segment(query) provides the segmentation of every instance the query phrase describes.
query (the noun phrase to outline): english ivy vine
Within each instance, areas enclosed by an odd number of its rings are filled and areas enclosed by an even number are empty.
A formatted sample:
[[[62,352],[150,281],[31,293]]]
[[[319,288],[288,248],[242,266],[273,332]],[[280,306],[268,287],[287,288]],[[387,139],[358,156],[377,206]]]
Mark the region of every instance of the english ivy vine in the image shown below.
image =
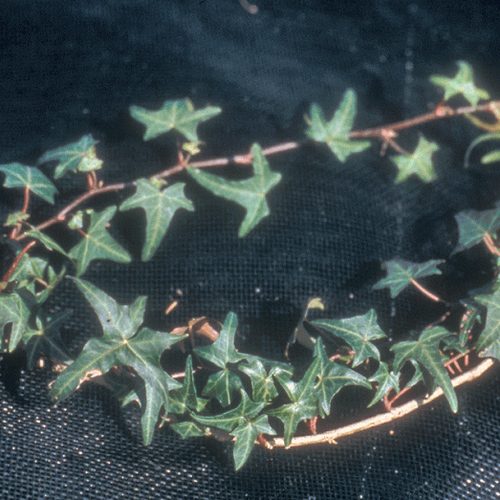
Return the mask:
[[[132,260],[129,251],[113,237],[109,229],[118,211],[142,210],[145,223],[141,260],[152,259],[178,210],[195,211],[195,205],[185,194],[185,183],[173,180],[181,172],[213,194],[243,207],[246,212],[238,233],[243,238],[270,214],[266,196],[281,181],[281,174],[272,169],[268,157],[301,147],[302,143],[290,142],[266,148],[254,143],[248,154],[210,160],[192,161],[202,148],[197,127],[222,112],[217,106],[196,109],[189,99],[166,101],[157,111],[131,105],[130,115],[145,127],[144,141],[174,130],[185,140],[178,153],[179,163],[152,176],[126,183],[106,184],[97,175],[105,167],[96,150],[97,142],[91,135],[43,154],[35,166],[15,163],[0,165],[4,188],[22,190],[22,203],[6,217],[1,247],[12,256],[0,280],[0,337],[3,353],[24,349],[30,369],[42,358],[63,369],[49,388],[54,401],[62,401],[91,379],[113,389],[124,404],[140,405],[143,442],[149,445],[158,426],[167,425],[184,438],[200,436],[224,436],[233,442],[235,468],[243,467],[256,443],[269,447],[329,442],[352,431],[343,429],[316,434],[317,421],[335,412],[337,394],[349,385],[367,393],[370,407],[381,405],[385,410],[358,426],[358,431],[399,417],[443,393],[454,413],[460,404],[454,387],[480,376],[500,355],[500,289],[498,277],[500,205],[483,211],[467,210],[455,215],[459,239],[450,257],[482,244],[490,254],[495,277],[490,286],[471,293],[463,302],[451,303],[428,288],[427,278],[439,279],[446,261],[433,259],[425,262],[409,262],[396,256],[383,264],[387,274],[372,287],[393,298],[412,288],[463,317],[457,329],[436,323],[400,342],[392,342],[380,326],[375,309],[350,318],[307,319],[309,309],[322,309],[321,300],[312,299],[292,337],[312,350],[311,360],[306,368],[240,352],[235,345],[239,318],[229,311],[220,329],[203,316],[169,332],[154,330],[143,324],[148,298],[140,296],[131,305],[122,305],[82,277],[95,260],[108,260],[125,264]],[[455,77],[433,76],[430,81],[444,90],[444,102],[433,111],[405,121],[365,130],[353,130],[357,106],[356,92],[347,90],[329,121],[320,106],[313,104],[306,119],[306,138],[326,145],[340,163],[370,148],[374,139],[382,142],[383,151],[394,150],[395,183],[414,177],[427,184],[438,178],[434,156],[440,147],[420,133],[413,152],[404,150],[396,141],[399,133],[431,121],[463,116],[485,132],[472,143],[464,160],[467,168],[474,150],[487,142],[500,139],[500,102],[490,100],[489,93],[475,85],[470,65],[460,60]],[[94,311],[103,331],[89,340],[74,360],[68,354],[59,332],[70,312],[50,314],[45,304],[65,277],[69,277]],[[32,194],[53,205],[59,192],[54,182],[68,175],[82,176],[87,185],[81,195],[45,221],[29,209]],[[204,169],[231,164],[250,165],[251,171],[245,180],[230,180]],[[162,353],[181,347],[185,357],[184,371],[175,373],[161,362]],[[128,194],[123,202],[97,210],[88,202],[116,191]],[[71,249],[45,232],[55,224],[78,237]],[[482,154],[481,162],[488,165],[500,162],[499,150]],[[422,402],[422,386],[434,394]],[[396,400],[405,396],[410,402],[394,407]],[[477,116],[482,113],[492,119],[485,121]],[[462,98],[468,104],[455,107]]]

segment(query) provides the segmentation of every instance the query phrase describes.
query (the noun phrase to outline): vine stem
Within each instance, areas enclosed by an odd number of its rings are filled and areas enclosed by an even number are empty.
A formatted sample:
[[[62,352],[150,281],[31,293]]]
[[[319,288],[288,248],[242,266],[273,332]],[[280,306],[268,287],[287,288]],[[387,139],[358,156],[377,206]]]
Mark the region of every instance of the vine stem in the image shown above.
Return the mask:
[[[395,421],[434,401],[443,395],[443,389],[439,388],[426,398],[413,400],[389,411],[343,427],[315,435],[302,436],[293,438],[288,448],[293,448],[305,446],[324,444],[337,444],[337,439],[351,435]],[[491,359],[486,359],[474,368],[452,379],[452,383],[453,387],[458,387],[479,378],[494,366],[494,361]],[[283,438],[275,438],[270,441],[270,445],[274,448],[284,448],[285,446]]]
[[[500,106],[500,101],[490,101],[482,105],[454,108],[447,106],[437,106],[434,111],[408,119],[377,127],[353,131],[349,134],[349,138],[372,138],[381,139],[385,144],[388,140],[390,145],[394,148],[393,138],[397,136],[397,132],[414,127],[418,125],[442,119],[482,112],[489,112],[495,114]],[[188,166],[194,168],[209,168],[226,166],[232,164],[249,165],[253,162],[251,153],[246,153],[223,158],[217,158],[188,163],[182,159],[175,165],[163,170],[152,176],[154,178],[168,178],[185,170]],[[118,183],[105,186],[95,185],[64,208],[58,214],[34,227],[38,230],[43,230],[53,225],[64,221],[69,212],[82,204],[89,199],[102,194],[119,191],[135,186],[135,181],[125,183]],[[279,154],[297,149],[303,145],[304,141],[300,142],[290,141],[272,146],[262,150],[264,156]],[[17,235],[12,239],[20,240],[24,239],[26,235]]]
[[[422,285],[416,280],[412,278],[409,282],[423,294],[430,299],[436,302],[443,302],[443,300],[438,296],[430,291]]]
[[[3,276],[0,283],[7,283],[14,272],[18,266],[22,258],[32,247],[36,245],[37,241],[33,240],[26,245],[25,245],[21,251],[17,255]],[[0,291],[2,290],[0,287]]]
[[[500,256],[500,251],[496,246],[492,236],[488,233],[487,232],[483,238],[483,240],[487,248],[490,252],[491,253],[496,256]]]

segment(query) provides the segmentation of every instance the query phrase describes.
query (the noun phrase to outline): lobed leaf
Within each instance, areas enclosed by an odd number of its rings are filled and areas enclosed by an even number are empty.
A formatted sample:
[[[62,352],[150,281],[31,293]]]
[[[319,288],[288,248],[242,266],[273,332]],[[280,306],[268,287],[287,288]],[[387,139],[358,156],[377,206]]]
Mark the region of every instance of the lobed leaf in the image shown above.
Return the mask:
[[[4,293],[0,295],[0,337],[1,343],[5,342],[6,327],[11,324],[8,348],[8,352],[13,352],[21,340],[28,326],[28,322],[30,317],[30,309],[21,296],[17,293],[4,294]]]
[[[3,186],[9,188],[23,188],[27,187],[30,191],[49,203],[54,204],[54,195],[58,192],[57,189],[50,179],[43,174],[38,168],[24,165],[19,163],[0,164],[0,172],[4,173],[5,177]]]
[[[495,208],[490,210],[480,211],[470,210],[460,212],[454,216],[458,226],[459,236],[458,242],[452,254],[460,252],[481,243],[486,236],[495,237],[496,233],[500,230],[500,205]]]
[[[187,171],[196,182],[216,195],[230,201],[237,203],[245,209],[246,213],[245,217],[239,229],[239,237],[244,237],[264,218],[270,213],[266,198],[267,193],[281,181],[281,174],[271,171],[268,163],[259,145],[255,143],[250,150],[253,158],[253,171],[254,175],[251,178],[239,181],[227,180],[219,176],[205,172],[200,169],[188,168]]]
[[[152,111],[136,105],[130,107],[130,113],[133,118],[146,126],[146,130],[144,134],[144,140],[151,140],[173,129],[177,130],[181,134],[189,141],[194,142],[198,142],[197,128],[199,124],[219,114],[222,110],[218,107],[208,106],[202,109],[195,110],[192,102],[188,99],[182,99],[178,100],[166,100],[158,111]]]
[[[192,203],[184,194],[185,183],[178,183],[163,189],[158,181],[143,179],[136,180],[136,193],[124,201],[120,206],[120,210],[124,211],[136,208],[141,208],[145,211],[146,221],[146,236],[142,251],[142,260],[147,261],[151,259],[161,243],[177,210],[183,208],[190,211],[194,210]]]
[[[432,159],[433,154],[439,149],[438,145],[432,142],[428,141],[421,135],[415,151],[411,154],[403,154],[391,158],[398,168],[398,173],[395,182],[400,183],[404,181],[414,174],[424,182],[428,183],[433,181],[437,178]]]
[[[54,178],[58,179],[64,176],[68,172],[81,172],[85,173],[101,169],[103,162],[97,156],[95,146],[98,142],[89,133],[77,141],[51,150],[42,155],[38,161],[39,164],[55,162],[55,169]]]
[[[348,89],[344,94],[341,102],[330,122],[325,119],[322,109],[316,104],[312,104],[310,110],[310,116],[306,118],[309,126],[306,133],[313,140],[326,143],[334,154],[341,162],[345,162],[348,157],[352,154],[364,151],[370,146],[370,142],[354,140],[350,139],[350,133],[352,129],[356,113],[357,103],[357,96],[353,89]]]
[[[387,272],[387,276],[378,281],[372,288],[376,290],[378,289],[389,288],[391,298],[395,298],[408,286],[417,279],[433,275],[438,275],[442,273],[437,266],[445,262],[442,260],[429,260],[422,263],[415,263],[397,258],[384,262]]]
[[[487,313],[485,325],[476,343],[476,349],[482,357],[494,357],[500,360],[500,288],[497,288],[495,292],[491,294],[484,294],[475,297],[475,300],[481,304],[487,307]]]
[[[374,383],[376,388],[375,394],[367,407],[371,407],[375,404],[380,401],[392,390],[397,393],[399,390],[399,374],[391,371],[386,363],[381,361],[376,371],[369,379],[369,381]]]
[[[198,397],[194,382],[192,362],[192,358],[190,354],[187,359],[184,372],[185,374],[182,387],[173,391],[169,395],[169,409],[170,413],[178,414],[182,415],[190,411],[194,411],[198,412],[203,410],[208,401],[202,398]]]

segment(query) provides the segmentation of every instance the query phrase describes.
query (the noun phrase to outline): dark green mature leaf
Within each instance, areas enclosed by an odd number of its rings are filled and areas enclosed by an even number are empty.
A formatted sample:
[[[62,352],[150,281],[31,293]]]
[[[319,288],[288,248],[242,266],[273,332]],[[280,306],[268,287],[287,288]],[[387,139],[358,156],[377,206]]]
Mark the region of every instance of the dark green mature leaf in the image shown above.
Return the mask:
[[[246,358],[246,356],[241,354],[235,349],[234,342],[236,332],[238,325],[237,315],[233,312],[229,312],[225,319],[217,340],[208,346],[198,347],[194,349],[196,355],[220,368],[225,368],[230,363],[236,363]]]
[[[178,209],[183,208],[190,211],[194,210],[192,203],[184,194],[185,183],[177,183],[162,190],[161,181],[142,179],[136,180],[136,193],[123,202],[120,207],[121,211],[137,208],[141,208],[145,211],[146,219],[146,236],[142,251],[142,260],[146,261],[151,259],[158,248],[166,233],[173,217]]]
[[[306,134],[313,140],[326,143],[339,160],[344,163],[351,154],[361,152],[367,149],[370,145],[369,141],[359,141],[350,139],[349,136],[352,129],[356,113],[357,103],[357,97],[354,90],[348,89],[344,94],[339,107],[330,121],[325,119],[322,109],[316,104],[312,104],[310,110],[310,116],[306,119],[309,125]]]
[[[481,243],[485,236],[494,237],[500,229],[500,206],[490,210],[480,211],[470,210],[461,212],[455,215],[456,220],[459,232],[459,240],[452,254],[457,253]]]
[[[448,401],[453,412],[457,413],[458,405],[456,394],[450,379],[444,365],[444,358],[439,349],[440,343],[452,334],[442,327],[432,327],[423,331],[417,341],[407,341],[399,342],[390,348],[395,354],[393,369],[398,372],[405,362],[413,360],[420,364],[431,376],[436,384],[442,389]]]
[[[52,181],[41,172],[38,168],[24,165],[19,163],[10,163],[8,164],[0,165],[0,172],[5,173],[5,178],[3,186],[9,188],[23,188],[27,187],[31,192],[37,195],[46,201],[52,204],[54,203],[54,195],[58,192]]]
[[[378,281],[372,288],[377,289],[389,288],[391,298],[395,298],[408,286],[417,279],[433,275],[438,275],[442,273],[437,266],[445,262],[443,260],[431,260],[421,263],[414,263],[398,258],[384,262],[387,272],[387,276]]]
[[[21,340],[27,328],[30,315],[30,310],[23,299],[18,293],[12,293],[10,294],[0,294],[0,338],[4,343],[5,339],[6,329],[7,325],[11,324],[8,348],[8,352],[13,352]]]
[[[93,338],[86,343],[82,351],[72,364],[59,375],[51,389],[51,395],[56,400],[61,400],[67,397],[85,380],[89,373],[105,373],[115,366],[127,366],[134,370],[144,383],[144,391],[141,402],[143,413],[141,420],[143,435],[143,440],[146,445],[150,443],[161,409],[168,411],[168,392],[181,386],[163,370],[160,364],[161,353],[184,338],[144,327],[140,328],[143,321],[145,306],[145,297],[140,297],[130,306],[122,306],[96,287],[87,281],[75,279],[75,283],[93,308],[103,328],[103,337]]]
[[[277,367],[272,367],[268,372],[262,362],[258,359],[249,358],[243,363],[239,365],[238,369],[249,377],[251,382],[253,399],[257,401],[271,401],[278,396],[278,392],[275,386],[274,375],[281,369]]]
[[[82,240],[70,250],[69,255],[75,262],[77,276],[81,276],[86,271],[88,266],[93,260],[104,259],[120,263],[129,263],[131,259],[130,255],[116,240],[111,237],[106,228],[116,211],[116,207],[112,206],[100,212],[90,211],[90,221],[89,226]]]
[[[254,447],[256,440],[259,434],[275,435],[276,433],[274,429],[269,424],[267,415],[258,415],[255,419],[246,421],[231,432],[231,435],[235,437],[236,440],[233,449],[233,457],[235,465],[235,470],[240,470],[248,459]]]
[[[225,368],[210,375],[202,392],[203,396],[213,397],[217,399],[223,407],[225,407],[232,403],[234,393],[243,387],[241,380],[238,375],[228,368]]]
[[[198,142],[197,128],[199,124],[219,114],[222,110],[218,107],[208,106],[202,109],[195,110],[192,102],[188,99],[182,99],[178,100],[166,100],[158,111],[151,111],[139,106],[130,106],[130,113],[133,118],[146,126],[146,130],[144,136],[144,140],[150,140],[155,138],[162,134],[174,129],[180,133],[189,141]]]
[[[172,391],[169,396],[169,412],[175,414],[179,414],[181,415],[191,410],[197,412],[203,410],[207,403],[207,400],[198,397],[194,382],[192,362],[192,358],[190,354],[186,360],[185,371],[184,369],[185,375],[182,387],[179,389]]]
[[[485,326],[476,343],[476,348],[481,357],[494,357],[500,360],[500,288],[497,288],[495,292],[491,294],[487,294],[476,296],[474,300],[487,307],[487,314]]]
[[[324,320],[326,319],[312,321],[312,324],[329,334],[339,338],[346,342],[350,346],[354,352],[353,367],[357,366],[367,359],[372,358],[380,361],[380,353],[377,347],[371,341],[387,337],[378,324],[375,310],[371,309],[366,314],[344,319],[334,320]]]
[[[430,81],[434,84],[442,88],[445,92],[444,99],[446,101],[457,95],[462,95],[471,105],[476,106],[480,100],[490,99],[489,93],[486,90],[480,89],[476,86],[473,80],[473,71],[471,65],[464,61],[457,61],[458,71],[454,78],[450,78],[439,75],[434,75],[430,77]]]
[[[236,203],[243,207],[246,211],[245,217],[239,229],[239,237],[244,237],[264,218],[270,213],[266,198],[267,193],[281,181],[281,174],[272,171],[259,145],[255,143],[250,150],[253,158],[253,170],[254,174],[251,178],[239,181],[235,181],[227,180],[222,177],[205,172],[200,169],[188,168],[187,171],[194,180],[217,196]]]
[[[381,361],[376,372],[369,379],[369,381],[375,383],[376,391],[374,396],[368,405],[369,408],[380,401],[392,390],[397,393],[399,390],[399,374],[389,370],[387,363]]]
[[[56,314],[51,317],[45,318],[38,315],[35,320],[36,329],[29,329],[25,331],[22,338],[25,348],[28,369],[33,369],[36,365],[37,360],[43,355],[47,356],[50,360],[65,363],[69,362],[71,359],[64,346],[60,333],[60,328],[71,314],[71,311],[65,311]]]
[[[432,155],[439,149],[438,145],[432,142],[428,141],[421,135],[417,146],[414,152],[408,155],[399,155],[391,158],[398,168],[398,173],[395,182],[400,183],[404,181],[412,175],[418,176],[423,182],[428,183],[434,181],[437,177],[432,160]]]
[[[68,172],[84,172],[84,173],[101,169],[103,163],[97,156],[95,146],[98,142],[89,134],[84,136],[79,140],[70,144],[48,151],[38,160],[39,165],[50,162],[57,162],[55,169],[54,178],[59,179]]]

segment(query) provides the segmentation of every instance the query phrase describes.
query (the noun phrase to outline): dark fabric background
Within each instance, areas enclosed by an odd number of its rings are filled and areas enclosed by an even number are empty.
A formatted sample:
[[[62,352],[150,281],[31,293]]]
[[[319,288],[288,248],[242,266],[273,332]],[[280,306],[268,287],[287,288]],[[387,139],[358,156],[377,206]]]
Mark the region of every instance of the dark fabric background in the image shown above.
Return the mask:
[[[91,132],[100,140],[99,153],[106,161],[105,180],[129,179],[147,175],[175,162],[175,142],[169,137],[143,144],[141,128],[128,117],[128,105],[158,106],[164,99],[191,96],[197,106],[219,104],[225,112],[200,129],[207,157],[245,152],[253,141],[266,146],[303,137],[303,115],[314,100],[331,114],[345,89],[352,86],[359,95],[358,127],[372,126],[409,117],[432,108],[441,96],[426,80],[432,73],[452,73],[459,58],[473,63],[480,84],[500,96],[499,1],[374,1],[370,2],[258,1],[259,13],[251,16],[236,0],[123,0],[119,2],[87,0],[3,0],[0,6],[0,163],[15,161],[33,163],[42,152]],[[499,195],[500,178],[492,169],[463,169],[463,155],[474,131],[459,120],[424,127],[425,136],[443,145],[437,156],[439,180],[428,186],[415,179],[395,187],[393,166],[376,148],[341,165],[323,147],[311,147],[270,159],[272,167],[283,174],[283,182],[269,195],[272,214],[242,241],[236,235],[243,212],[189,184],[198,212],[179,214],[156,258],[151,263],[122,266],[95,262],[87,277],[123,302],[148,293],[150,321],[165,328],[202,313],[220,319],[231,309],[241,318],[238,346],[279,357],[307,297],[322,296],[328,305],[328,314],[342,317],[375,307],[387,332],[395,339],[439,316],[439,310],[407,292],[393,304],[384,291],[372,293],[371,286],[380,274],[380,261],[398,255],[415,261],[448,256],[457,238],[452,214],[467,208],[488,208]],[[290,452],[255,451],[245,470],[235,475],[224,447],[203,440],[183,441],[169,431],[160,431],[149,449],[140,445],[137,411],[122,411],[104,389],[91,386],[54,408],[47,397],[48,371],[25,372],[21,354],[1,360],[0,407],[0,493],[3,498],[290,498],[305,499],[336,498],[494,498],[498,493],[498,371],[459,391],[460,413],[455,417],[442,400],[390,427],[374,430],[342,441],[338,446]],[[52,306],[76,310],[64,334],[75,353],[95,329],[94,319],[70,285],[65,285]],[[450,265],[458,278],[438,290],[455,299],[480,282],[487,258],[480,249],[471,257],[457,257]],[[139,215],[118,219],[114,232],[138,257],[143,222]],[[161,311],[181,290],[181,305],[165,325]],[[71,199],[81,186],[76,178],[66,181],[60,203]],[[15,195],[2,189],[0,205],[1,217],[15,205]],[[417,136],[409,132],[400,142],[413,148]],[[346,421],[354,415],[338,407],[337,419]],[[51,209],[41,205],[35,209],[41,216]]]

